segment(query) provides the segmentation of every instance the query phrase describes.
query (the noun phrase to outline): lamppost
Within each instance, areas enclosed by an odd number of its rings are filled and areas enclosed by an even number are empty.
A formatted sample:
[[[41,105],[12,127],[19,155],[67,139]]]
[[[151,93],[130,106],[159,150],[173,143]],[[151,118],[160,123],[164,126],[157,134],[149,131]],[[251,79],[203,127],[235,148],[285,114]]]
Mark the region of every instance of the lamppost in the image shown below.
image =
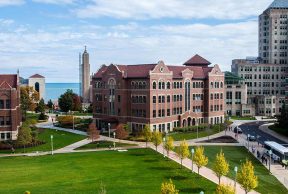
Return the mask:
[[[114,144],[114,151],[115,149],[115,138],[116,134],[114,130],[113,134],[114,138],[113,146]]]
[[[51,155],[55,154],[53,152],[53,135],[50,136],[51,142]]]
[[[250,134],[247,135],[248,147],[248,153],[249,151],[249,146],[250,138]]]
[[[234,186],[235,194],[236,192],[236,183],[237,175],[238,167],[236,165],[234,168],[235,175]]]
[[[196,117],[196,121],[197,131],[197,140],[198,138],[198,117]]]
[[[269,150],[269,172],[271,172],[271,160],[272,150]]]
[[[193,159],[194,153],[194,149],[192,147],[191,151],[192,155],[191,161],[192,159],[192,173],[193,171]]]
[[[164,150],[166,139],[167,138],[163,137],[163,155],[165,159],[165,151],[164,153],[165,148]]]
[[[110,137],[110,123],[108,123],[108,127],[109,139]]]
[[[74,115],[72,115],[73,121],[73,131],[74,129]]]
[[[204,191],[202,191],[198,194],[204,194]]]

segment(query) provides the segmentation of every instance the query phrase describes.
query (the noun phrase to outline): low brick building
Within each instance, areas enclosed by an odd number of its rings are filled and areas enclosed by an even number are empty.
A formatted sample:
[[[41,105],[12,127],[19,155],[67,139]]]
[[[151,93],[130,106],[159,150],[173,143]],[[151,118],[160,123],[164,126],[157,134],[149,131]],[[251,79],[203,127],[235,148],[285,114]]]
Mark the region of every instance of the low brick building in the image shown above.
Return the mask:
[[[16,75],[0,75],[0,141],[11,140],[16,140],[17,138],[18,130],[21,124],[20,98],[20,92],[19,79],[18,75],[14,74]]]
[[[108,66],[104,65],[94,74],[92,79],[93,91],[93,114],[96,124],[99,129],[107,128],[109,122],[113,128],[119,123],[131,125],[133,131],[138,131],[142,129],[145,124],[149,124],[151,129],[155,131],[171,131],[175,127],[190,126],[205,123],[213,124],[224,122],[224,73],[222,73],[218,65],[209,68],[210,62],[198,55],[197,54],[181,66],[176,66],[166,65],[162,60],[156,64],[128,65],[118,65],[112,64]]]

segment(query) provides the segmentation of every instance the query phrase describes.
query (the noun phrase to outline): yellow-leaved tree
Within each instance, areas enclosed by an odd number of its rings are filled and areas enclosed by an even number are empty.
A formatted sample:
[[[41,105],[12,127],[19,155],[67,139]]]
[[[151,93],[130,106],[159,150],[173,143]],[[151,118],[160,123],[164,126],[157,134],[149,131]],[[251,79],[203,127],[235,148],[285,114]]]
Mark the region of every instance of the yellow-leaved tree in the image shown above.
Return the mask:
[[[167,156],[169,157],[169,152],[174,149],[174,141],[173,137],[169,136],[168,136],[166,141],[164,147],[167,152]]]
[[[149,125],[145,125],[143,131],[143,135],[145,139],[146,145],[146,149],[147,147],[148,141],[149,143],[152,139],[152,133],[150,129]]]
[[[246,194],[251,191],[251,190],[256,188],[258,185],[258,178],[254,173],[254,167],[252,163],[252,162],[247,159],[246,159],[245,163],[241,164],[240,172],[237,175],[237,179],[240,184],[245,191]]]
[[[235,194],[235,190],[234,190],[233,186],[229,185],[219,184],[216,188],[215,194]]]
[[[197,147],[193,156],[193,161],[194,161],[198,168],[198,173],[199,175],[200,168],[207,165],[208,163],[208,156],[207,158],[204,154],[204,149],[201,145],[200,147]]]
[[[152,135],[152,141],[155,147],[156,147],[156,152],[158,147],[162,142],[162,134],[159,132],[153,132]]]
[[[213,171],[214,171],[219,180],[219,183],[220,185],[221,177],[227,175],[229,171],[229,165],[225,158],[224,154],[221,149],[221,151],[216,156],[215,162],[213,167]]]
[[[187,156],[188,158],[190,154],[188,145],[186,141],[184,139],[180,144],[179,148],[178,146],[177,154],[181,161],[181,169],[182,167],[182,163],[183,159],[187,158]]]
[[[165,182],[161,184],[161,194],[178,194],[179,192],[176,188],[171,179],[170,178],[169,182]]]

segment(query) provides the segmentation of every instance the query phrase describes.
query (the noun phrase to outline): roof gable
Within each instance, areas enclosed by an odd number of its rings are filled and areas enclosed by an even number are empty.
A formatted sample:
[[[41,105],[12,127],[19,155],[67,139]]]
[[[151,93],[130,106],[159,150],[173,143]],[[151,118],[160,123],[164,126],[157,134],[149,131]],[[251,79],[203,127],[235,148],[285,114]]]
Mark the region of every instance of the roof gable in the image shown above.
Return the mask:
[[[276,8],[276,9],[279,8],[284,8],[288,9],[288,1],[286,0],[274,0],[270,6],[269,5],[268,9],[271,8],[271,9]]]
[[[35,74],[29,77],[30,78],[45,78],[45,77],[39,74]]]
[[[3,89],[11,89],[12,87],[5,81],[4,81],[0,84],[0,88]]]
[[[207,66],[211,64],[209,61],[197,54],[195,55],[183,64],[186,66]]]
[[[17,88],[18,84],[18,78],[17,74],[4,74],[6,75],[1,74],[0,77],[0,84],[1,88],[9,89],[12,88]]]

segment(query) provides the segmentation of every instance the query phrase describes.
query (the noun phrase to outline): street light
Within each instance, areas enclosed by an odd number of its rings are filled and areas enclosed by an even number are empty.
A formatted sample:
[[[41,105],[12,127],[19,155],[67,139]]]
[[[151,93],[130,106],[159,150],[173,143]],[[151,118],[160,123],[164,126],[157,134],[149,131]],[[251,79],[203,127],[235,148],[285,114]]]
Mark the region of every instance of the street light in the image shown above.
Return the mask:
[[[272,150],[269,150],[269,172],[271,172],[271,160]]]
[[[198,194],[204,194],[204,191],[202,191]]]
[[[165,154],[164,150],[166,138],[164,136],[163,139],[163,155],[165,159]]]
[[[73,118],[73,131],[74,129],[74,115],[72,116]]]
[[[192,173],[193,171],[193,161],[194,149],[192,147],[191,151],[192,155]]]
[[[198,138],[198,117],[196,117],[196,121],[197,131],[197,140]]]
[[[110,123],[108,123],[108,127],[109,139],[110,137]]]
[[[234,186],[235,194],[236,192],[236,183],[237,175],[238,167],[236,165],[234,168],[235,175]]]
[[[113,134],[114,138],[113,146],[114,144],[114,151],[115,149],[115,138],[116,134],[114,130]]]
[[[249,151],[249,146],[250,138],[250,134],[247,135],[248,147],[248,153]]]
[[[55,154],[53,152],[53,135],[50,136],[51,142],[51,155]]]

